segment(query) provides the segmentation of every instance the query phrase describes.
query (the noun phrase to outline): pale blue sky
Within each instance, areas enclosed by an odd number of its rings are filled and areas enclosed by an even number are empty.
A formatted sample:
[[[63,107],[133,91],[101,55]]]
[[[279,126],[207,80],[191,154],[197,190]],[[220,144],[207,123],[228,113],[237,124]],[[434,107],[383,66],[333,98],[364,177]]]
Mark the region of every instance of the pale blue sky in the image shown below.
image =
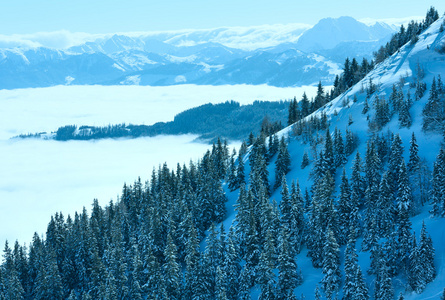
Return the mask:
[[[331,0],[314,0],[310,1],[288,0],[162,0],[155,1],[143,0],[4,0],[0,8],[0,34],[22,34],[66,30],[73,32],[104,33],[136,31],[144,31],[211,28],[225,26],[246,26],[268,24],[304,23],[314,24],[319,20],[326,17],[337,17],[346,15],[358,18],[396,18],[414,16],[424,16],[430,5],[435,6],[442,15],[445,10],[445,1],[441,0],[422,1],[416,0],[370,0],[366,1],[358,0],[335,1]]]

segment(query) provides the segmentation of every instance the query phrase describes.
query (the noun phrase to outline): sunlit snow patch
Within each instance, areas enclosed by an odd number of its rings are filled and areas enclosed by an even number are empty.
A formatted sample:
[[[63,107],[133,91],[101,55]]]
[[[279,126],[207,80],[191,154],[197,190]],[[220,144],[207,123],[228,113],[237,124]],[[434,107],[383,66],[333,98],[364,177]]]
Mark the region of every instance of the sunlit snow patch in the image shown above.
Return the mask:
[[[120,82],[120,84],[125,85],[139,85],[141,80],[140,75],[135,75],[133,76],[127,76],[125,80]]]
[[[66,85],[69,85],[76,79],[71,76],[67,76],[66,75],[65,80]]]
[[[178,75],[175,79],[175,83],[185,83],[187,81],[186,77],[182,75]]]

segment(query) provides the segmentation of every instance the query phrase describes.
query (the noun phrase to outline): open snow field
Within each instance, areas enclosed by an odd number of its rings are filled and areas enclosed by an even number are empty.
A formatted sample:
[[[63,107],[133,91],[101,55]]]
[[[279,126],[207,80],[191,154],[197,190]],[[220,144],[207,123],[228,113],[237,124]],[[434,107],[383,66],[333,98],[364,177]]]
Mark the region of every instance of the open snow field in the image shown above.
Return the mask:
[[[83,206],[90,210],[94,197],[103,205],[120,194],[124,182],[131,184],[140,176],[143,181],[148,179],[154,167],[165,162],[171,167],[175,167],[176,163],[188,163],[190,159],[198,160],[210,145],[194,142],[195,136],[162,136],[151,138],[62,142],[35,139],[9,140],[14,135],[56,130],[60,126],[72,124],[81,125],[102,125],[122,123],[147,124],[172,120],[174,115],[186,109],[210,102],[217,103],[228,100],[234,100],[246,105],[256,100],[283,100],[301,96],[305,90],[309,97],[315,95],[316,87],[280,88],[265,86],[210,86],[180,85],[167,87],[117,86],[59,86],[48,88],[9,90],[0,90],[0,246],[7,239],[12,244],[17,238],[20,243],[29,243],[34,232],[44,234],[51,215],[61,210],[65,216],[81,210]],[[234,143],[230,146],[239,148],[239,143]]]

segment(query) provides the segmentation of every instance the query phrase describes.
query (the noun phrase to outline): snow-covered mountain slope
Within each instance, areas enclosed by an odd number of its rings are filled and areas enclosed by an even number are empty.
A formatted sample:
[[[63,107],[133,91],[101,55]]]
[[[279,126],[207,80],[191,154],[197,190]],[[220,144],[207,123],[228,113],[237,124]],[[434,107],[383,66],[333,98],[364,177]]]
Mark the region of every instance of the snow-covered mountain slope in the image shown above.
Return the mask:
[[[285,42],[295,42],[304,31],[312,27],[311,25],[295,23],[283,25],[281,24],[256,26],[250,27],[231,27],[201,30],[187,30],[172,32],[146,33],[141,37],[145,40],[150,39],[161,40],[168,44],[180,47],[183,46],[191,46],[211,42],[221,44],[227,47],[241,49],[246,51],[250,51],[262,48],[275,46]]]
[[[344,166],[347,176],[351,177],[354,157],[358,151],[363,160],[366,154],[367,142],[373,135],[386,136],[390,133],[397,134],[401,137],[404,151],[402,156],[407,164],[408,160],[411,136],[415,134],[419,148],[419,154],[427,170],[431,174],[436,157],[444,143],[442,132],[423,131],[422,126],[423,119],[422,111],[428,100],[434,77],[437,82],[438,76],[445,79],[445,32],[440,30],[441,25],[445,26],[445,16],[433,23],[421,36],[415,45],[407,44],[396,53],[380,64],[361,81],[344,93],[305,119],[326,114],[329,121],[329,128],[331,133],[338,129],[344,136],[347,129],[358,137],[358,147],[349,156]],[[402,293],[406,299],[440,299],[445,285],[445,218],[431,216],[432,205],[430,201],[419,207],[419,211],[411,218],[412,230],[418,241],[423,221],[432,238],[435,251],[434,263],[437,273],[435,278],[420,295],[407,287],[407,278],[400,274],[393,277],[391,281],[395,297]],[[323,143],[310,143],[295,135],[296,123],[280,131],[278,135],[289,139],[288,149],[292,160],[291,170],[286,176],[287,183],[298,180],[302,191],[310,190],[314,180],[310,173],[316,162],[315,151],[323,150]],[[398,113],[394,114],[389,122],[379,129],[369,125],[376,118],[376,98],[389,100],[394,85],[399,86],[405,97],[410,93],[413,103],[409,111],[413,125],[403,128],[398,120]],[[303,284],[295,289],[295,295],[304,295],[306,299],[314,299],[314,289],[316,285],[321,286],[323,275],[322,270],[313,268],[305,246],[297,258],[297,263],[302,272]],[[373,295],[376,276],[367,273],[370,267],[370,251],[362,251],[363,234],[357,239],[358,260],[364,275],[370,295]],[[419,66],[424,74],[420,80],[426,84],[427,88],[424,95],[419,100],[414,100],[415,88],[413,84],[417,83]],[[340,184],[341,168],[336,168],[335,203],[340,197]],[[274,183],[276,156],[268,166],[269,180]],[[310,164],[302,170],[301,166],[304,153],[309,154]],[[280,188],[270,196],[280,204],[282,196]],[[366,91],[371,80],[376,86],[377,90],[368,96]],[[229,193],[231,204],[236,204],[237,193]],[[235,217],[235,211],[225,222],[229,226]],[[344,246],[340,250],[342,259],[341,268],[344,269]],[[325,131],[313,133],[321,140]],[[383,172],[388,168],[389,161],[384,161]],[[369,110],[364,113],[365,104],[369,103]],[[339,288],[339,298],[343,296],[342,288]],[[342,283],[346,277],[342,270]],[[253,293],[257,295],[260,290],[254,289]],[[363,219],[366,211],[361,211]],[[378,241],[383,244],[386,238]]]
[[[298,49],[308,52],[334,48],[334,47],[343,42],[362,41],[376,41],[387,37],[393,33],[393,30],[390,26],[383,23],[377,23],[371,26],[368,26],[350,17],[341,17],[337,19],[329,18],[320,20],[316,25],[302,34],[296,45]]]
[[[189,30],[170,32],[136,33],[107,35],[94,38],[82,44],[59,50],[44,47],[32,48],[0,48],[0,88],[44,87],[63,84],[96,84],[113,85],[120,84],[167,85],[187,83],[203,84],[267,84],[280,87],[285,86],[299,86],[317,83],[320,79],[327,84],[331,84],[338,71],[340,63],[348,56],[361,57],[368,56],[386,41],[380,38],[395,31],[390,27],[379,24],[367,26],[350,18],[343,17],[339,19],[325,19],[312,28],[301,24],[259,26],[251,28],[223,28],[204,30]],[[337,34],[332,34],[332,24],[337,24]],[[321,38],[327,42],[322,45],[313,43]]]

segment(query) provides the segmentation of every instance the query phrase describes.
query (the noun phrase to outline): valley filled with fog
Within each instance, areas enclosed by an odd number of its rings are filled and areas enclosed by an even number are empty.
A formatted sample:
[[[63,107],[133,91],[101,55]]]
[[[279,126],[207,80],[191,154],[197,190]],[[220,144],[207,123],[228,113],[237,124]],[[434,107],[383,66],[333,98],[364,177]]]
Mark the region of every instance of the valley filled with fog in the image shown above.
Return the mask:
[[[103,126],[122,123],[150,124],[172,120],[175,115],[189,108],[208,103],[218,103],[228,100],[234,100],[244,104],[249,104],[256,100],[276,101],[290,99],[294,97],[300,98],[305,90],[309,97],[315,95],[316,87],[278,88],[265,85],[257,86],[240,85],[234,86],[209,86],[182,85],[167,87],[117,86],[59,86],[48,88],[0,90],[0,99],[2,106],[0,113],[0,182],[0,244],[7,239],[12,243],[17,239],[21,242],[30,243],[34,231],[44,235],[50,215],[62,211],[65,216],[86,207],[88,211],[95,197],[103,206],[111,200],[115,200],[120,193],[124,182],[131,184],[140,176],[143,181],[148,179],[154,169],[165,162],[173,169],[177,163],[184,164],[198,160],[211,145],[196,141],[193,135],[151,137],[134,139],[106,139],[94,141],[76,141],[62,142],[40,139],[10,139],[14,136],[31,132],[51,132],[61,126],[73,124]],[[229,146],[239,148],[239,142],[231,142]]]

